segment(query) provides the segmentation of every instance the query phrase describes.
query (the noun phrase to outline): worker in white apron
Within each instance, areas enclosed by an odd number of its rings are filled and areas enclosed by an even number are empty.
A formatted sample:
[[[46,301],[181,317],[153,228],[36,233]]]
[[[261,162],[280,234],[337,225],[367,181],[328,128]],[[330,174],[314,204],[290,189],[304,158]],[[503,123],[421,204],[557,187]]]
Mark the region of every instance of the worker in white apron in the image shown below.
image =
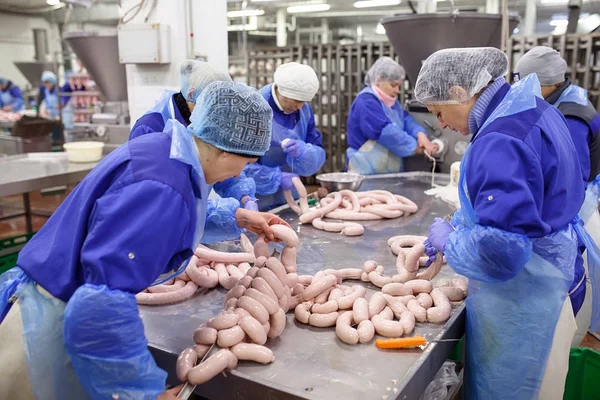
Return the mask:
[[[458,273],[469,278],[469,295],[466,300],[466,337],[465,393],[467,399],[562,400],[567,372],[570,346],[576,327],[568,293],[573,280],[579,235],[584,236],[577,215],[583,202],[585,191],[583,176],[572,140],[560,112],[541,99],[536,75],[529,76],[511,87],[503,78],[508,68],[508,59],[503,52],[495,48],[443,49],[431,55],[424,63],[415,86],[415,97],[437,116],[442,128],[449,128],[473,137],[462,161],[459,185],[460,210],[455,213],[451,224],[438,217],[432,225],[426,245],[444,253],[450,266]]]

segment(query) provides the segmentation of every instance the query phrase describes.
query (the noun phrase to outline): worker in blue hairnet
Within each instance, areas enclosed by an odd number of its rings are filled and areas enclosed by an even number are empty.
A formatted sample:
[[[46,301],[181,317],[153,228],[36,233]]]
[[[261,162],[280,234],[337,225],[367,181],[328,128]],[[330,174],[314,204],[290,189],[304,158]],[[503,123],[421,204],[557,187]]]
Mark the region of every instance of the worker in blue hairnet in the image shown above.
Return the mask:
[[[515,77],[521,79],[532,74],[536,74],[541,84],[541,92],[546,101],[555,106],[564,115],[582,167],[587,187],[585,200],[579,214],[584,223],[586,228],[596,243],[600,243],[600,217],[598,213],[598,204],[600,176],[600,116],[588,99],[588,95],[586,90],[572,83],[566,76],[567,64],[558,51],[546,46],[538,46],[525,53],[519,60],[515,67]],[[574,313],[577,315],[586,297],[586,275],[582,257],[578,257],[573,285],[570,290]],[[585,315],[586,322],[578,320],[578,329],[580,336],[586,332],[589,327],[589,319],[591,315],[588,310]],[[581,254],[585,249],[585,245],[581,242],[579,249]]]
[[[240,173],[246,164],[254,162],[268,150],[271,136],[270,124],[272,113],[267,103],[257,91],[242,84],[230,82],[214,82],[207,87],[198,99],[188,129],[175,120],[169,120],[163,132],[145,135],[120,147],[105,158],[80,182],[43,227],[20,252],[16,267],[0,277],[0,319],[5,319],[0,328],[0,354],[5,366],[0,381],[5,398],[20,399],[31,393],[38,399],[174,399],[177,392],[164,393],[167,374],[156,365],[150,353],[134,295],[155,283],[162,282],[183,270],[198,243],[212,230],[235,231],[244,228],[274,241],[271,225],[286,223],[275,215],[238,208],[232,219],[227,211],[221,220],[211,219],[210,214],[221,212],[217,203],[224,199],[207,200],[210,185]],[[14,349],[22,338],[24,350]]]
[[[325,161],[325,153],[322,143],[322,136],[316,128],[313,110],[309,104],[319,89],[319,81],[315,72],[310,66],[292,62],[281,65],[276,70],[274,76],[274,83],[263,87],[260,92],[268,102],[273,111],[273,128],[270,150],[255,164],[246,166],[245,171],[247,176],[253,178],[256,183],[256,190],[259,201],[259,209],[264,210],[271,209],[285,203],[283,190],[292,190],[293,198],[299,198],[292,184],[292,178],[298,176],[310,176],[316,173],[323,165]]]
[[[42,84],[40,88],[37,103],[38,115],[46,118],[57,119],[59,118],[59,89],[56,75],[50,71],[44,71],[41,78]]]
[[[162,132],[166,123],[170,119],[175,119],[185,126],[190,125],[190,117],[198,98],[206,86],[215,81],[232,81],[227,73],[219,71],[208,63],[196,60],[185,60],[180,67],[180,92],[165,90],[155,105],[137,120],[130,133],[130,140],[151,132]],[[216,193],[225,198],[233,198],[241,202],[245,209],[258,210],[256,195],[256,186],[253,179],[249,178],[242,172],[239,177],[215,183],[213,187]]]
[[[508,68],[508,59],[503,52],[495,48],[443,49],[431,55],[423,64],[414,89],[415,97],[437,116],[442,128],[449,128],[473,137],[461,163],[459,186],[460,210],[455,213],[451,224],[437,217],[430,228],[426,247],[444,254],[452,268],[469,279],[469,292],[466,302],[466,399],[562,399],[567,371],[570,346],[576,327],[568,293],[573,281],[578,237],[587,235],[576,216],[584,200],[584,175],[566,125],[560,112],[540,98],[538,77],[531,75],[511,87],[503,78]]]
[[[432,144],[425,133],[425,129],[403,110],[397,98],[405,75],[404,68],[389,57],[381,57],[371,67],[366,74],[364,82],[366,86],[358,95],[352,104],[347,121],[347,138],[348,146],[347,153],[348,171],[366,175],[370,174],[395,173],[404,171],[403,158],[418,153],[425,151],[430,154],[437,151],[437,145]]]
[[[15,112],[19,111],[24,109],[24,102],[22,93],[19,87],[15,85],[12,81],[5,79],[7,78],[0,77],[0,109],[4,111]]]

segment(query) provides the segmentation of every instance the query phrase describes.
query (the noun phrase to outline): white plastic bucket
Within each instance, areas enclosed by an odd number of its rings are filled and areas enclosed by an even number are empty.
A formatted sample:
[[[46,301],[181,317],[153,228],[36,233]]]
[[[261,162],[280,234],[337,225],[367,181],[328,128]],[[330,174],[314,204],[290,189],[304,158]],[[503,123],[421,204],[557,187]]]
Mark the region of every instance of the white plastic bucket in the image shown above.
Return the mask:
[[[87,163],[100,161],[102,157],[104,144],[103,142],[85,141],[81,142],[74,142],[66,143],[62,146],[66,152],[70,162],[79,163]]]

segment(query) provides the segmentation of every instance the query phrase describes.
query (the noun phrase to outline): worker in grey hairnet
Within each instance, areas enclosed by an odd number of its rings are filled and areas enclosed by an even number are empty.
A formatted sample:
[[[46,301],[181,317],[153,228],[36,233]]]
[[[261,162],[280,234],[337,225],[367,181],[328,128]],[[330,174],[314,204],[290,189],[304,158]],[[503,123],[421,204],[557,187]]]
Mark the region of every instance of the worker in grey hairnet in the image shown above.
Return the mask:
[[[441,50],[431,55],[423,64],[414,89],[415,97],[437,116],[442,128],[448,127],[466,135],[472,134],[471,142],[462,160],[459,182],[459,196],[461,207],[454,215],[451,223],[437,217],[430,227],[425,249],[443,253],[454,271],[469,278],[469,295],[466,300],[466,342],[465,399],[562,399],[567,371],[570,346],[576,328],[568,292],[573,280],[578,238],[588,236],[576,218],[584,197],[583,176],[568,129],[560,113],[539,97],[539,84],[535,75],[529,76],[511,87],[503,78],[508,68],[508,58],[497,48],[463,48]]]
[[[405,78],[405,69],[390,57],[381,57],[371,66],[366,75],[364,82],[366,86],[358,95],[352,104],[347,121],[347,138],[348,146],[347,153],[348,171],[364,174],[396,173],[404,171],[403,158],[418,153],[426,152],[431,154],[437,151],[437,145],[432,144],[427,136],[423,127],[419,124],[403,109],[398,99],[401,85]]]
[[[150,133],[163,131],[167,121],[171,119],[175,119],[186,127],[190,124],[190,117],[197,99],[205,88],[214,81],[231,81],[230,76],[226,73],[218,70],[207,62],[195,60],[186,60],[180,66],[180,91],[165,90],[155,105],[141,117],[137,120],[131,131],[129,140]],[[231,198],[241,202],[243,207],[254,211],[258,210],[256,195],[256,185],[253,179],[247,177],[243,171],[238,178],[231,178],[215,184],[213,188],[217,194],[224,198]],[[218,237],[213,241],[218,241]]]
[[[538,46],[525,53],[519,60],[515,67],[515,79],[522,79],[531,74],[536,74],[540,82],[542,95],[546,101],[558,108],[564,116],[587,182],[586,197],[579,215],[584,222],[586,228],[596,243],[600,243],[600,218],[597,205],[599,196],[600,170],[600,116],[588,99],[588,95],[586,90],[574,84],[566,77],[567,64],[558,51],[546,46]],[[586,289],[586,274],[582,257],[578,257],[574,280],[570,290],[570,295],[574,312],[577,317],[578,327],[578,333],[573,343],[577,347],[590,326],[592,294],[591,285],[587,283],[590,287]],[[585,246],[580,242],[579,251],[581,255],[585,250]],[[578,314],[583,306],[582,315]]]

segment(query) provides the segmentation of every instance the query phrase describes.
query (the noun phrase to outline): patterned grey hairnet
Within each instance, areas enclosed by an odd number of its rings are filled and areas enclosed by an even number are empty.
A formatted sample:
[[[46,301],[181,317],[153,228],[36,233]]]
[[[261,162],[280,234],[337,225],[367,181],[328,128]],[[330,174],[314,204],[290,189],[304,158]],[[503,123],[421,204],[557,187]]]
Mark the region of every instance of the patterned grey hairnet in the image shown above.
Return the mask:
[[[440,50],[430,55],[423,64],[418,76],[414,91],[415,98],[424,105],[460,104],[469,100],[484,88],[491,82],[506,74],[508,69],[508,58],[500,49],[489,47],[483,48],[457,48]],[[460,88],[464,90],[455,90]]]
[[[405,71],[403,67],[391,58],[386,56],[378,58],[368,71],[365,77],[364,83],[368,86],[382,81],[387,82],[392,82],[405,79]]]
[[[533,48],[522,56],[516,64],[514,72],[519,74],[519,78],[523,78],[533,73],[537,74],[540,84],[546,86],[558,84],[564,82],[567,68],[567,63],[561,56],[559,52],[549,47],[542,46],[538,46]]]
[[[210,84],[204,89],[198,98],[190,119],[191,123],[187,129],[203,141],[217,148],[227,152],[259,157],[264,155],[270,147],[272,120],[272,110],[268,103],[258,91],[243,84],[234,82],[222,82],[218,81]]]
[[[198,97],[205,87],[211,83],[217,81],[231,81],[231,77],[225,72],[219,71],[206,62],[195,60],[185,60],[180,67],[180,85],[182,95],[189,101],[195,103]]]

